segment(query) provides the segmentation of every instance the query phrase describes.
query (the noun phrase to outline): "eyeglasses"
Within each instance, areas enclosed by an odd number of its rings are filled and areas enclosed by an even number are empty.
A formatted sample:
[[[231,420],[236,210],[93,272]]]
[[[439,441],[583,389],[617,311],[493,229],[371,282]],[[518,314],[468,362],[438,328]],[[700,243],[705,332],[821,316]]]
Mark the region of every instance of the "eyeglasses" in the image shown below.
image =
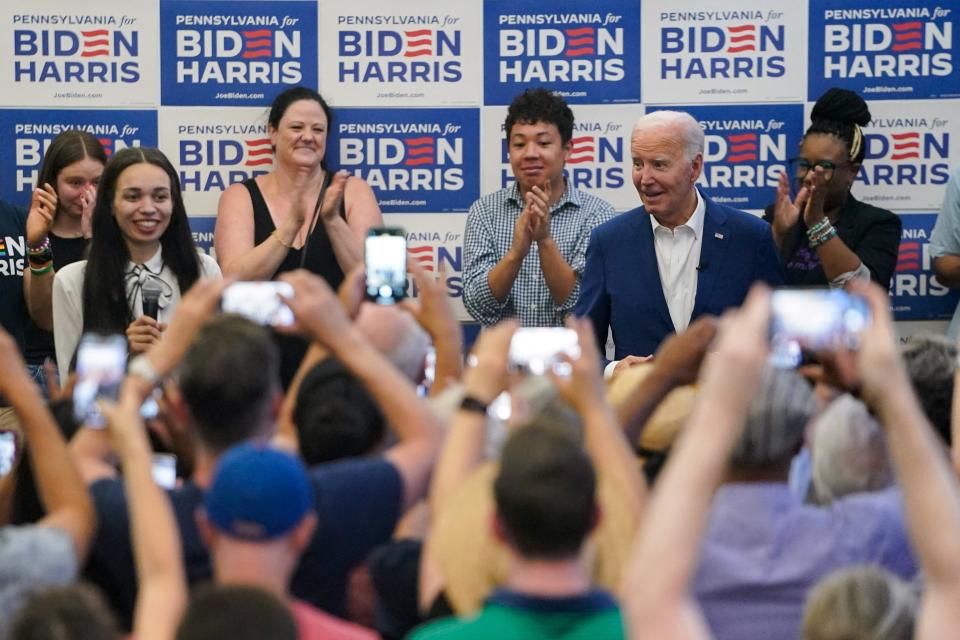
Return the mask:
[[[794,158],[789,161],[791,174],[798,180],[804,179],[808,172],[815,167],[820,167],[823,171],[825,181],[831,180],[838,165],[828,160],[820,160],[812,163],[804,158]]]

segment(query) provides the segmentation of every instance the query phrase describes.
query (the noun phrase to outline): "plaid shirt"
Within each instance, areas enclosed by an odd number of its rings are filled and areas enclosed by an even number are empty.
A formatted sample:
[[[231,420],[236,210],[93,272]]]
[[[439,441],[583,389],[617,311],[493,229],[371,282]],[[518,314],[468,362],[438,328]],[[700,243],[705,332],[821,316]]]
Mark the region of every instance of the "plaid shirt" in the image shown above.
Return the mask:
[[[559,306],[553,299],[542,271],[537,243],[533,242],[504,303],[499,303],[490,290],[488,274],[512,246],[514,227],[524,205],[516,183],[508,187],[482,197],[471,206],[466,223],[464,242],[464,281],[463,302],[471,316],[486,327],[506,318],[518,318],[523,326],[561,326],[564,318],[576,303],[580,290],[580,277],[584,268],[586,251],[592,229],[612,218],[615,212],[610,204],[596,197],[572,188],[568,183],[560,200],[551,209],[550,232],[562,256],[578,277],[576,283],[567,299]]]

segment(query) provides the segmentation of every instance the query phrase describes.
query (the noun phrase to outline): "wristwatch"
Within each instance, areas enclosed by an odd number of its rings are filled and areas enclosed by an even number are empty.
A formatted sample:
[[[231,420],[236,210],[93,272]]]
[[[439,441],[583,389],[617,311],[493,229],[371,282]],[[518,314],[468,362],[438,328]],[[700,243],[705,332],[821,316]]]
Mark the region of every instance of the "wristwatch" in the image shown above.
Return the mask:
[[[465,411],[486,414],[488,409],[488,404],[483,402],[476,398],[470,395],[465,395],[462,400],[460,406],[460,410]]]
[[[130,361],[128,367],[128,375],[134,375],[140,378],[152,387],[155,387],[160,381],[161,377],[154,368],[150,362],[146,354],[140,354]]]

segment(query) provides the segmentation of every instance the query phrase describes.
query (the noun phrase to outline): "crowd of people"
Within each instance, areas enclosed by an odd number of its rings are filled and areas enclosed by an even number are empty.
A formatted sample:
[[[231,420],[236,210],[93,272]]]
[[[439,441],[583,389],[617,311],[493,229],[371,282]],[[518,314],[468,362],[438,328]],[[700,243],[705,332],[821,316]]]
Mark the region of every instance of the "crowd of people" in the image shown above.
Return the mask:
[[[465,357],[463,332],[440,281],[409,263],[419,297],[384,306],[365,301],[364,238],[383,218],[367,183],[329,167],[324,157],[333,113],[318,92],[299,86],[277,96],[267,117],[275,168],[222,193],[215,234],[217,261],[196,250],[175,168],[158,149],[129,148],[107,157],[95,137],[67,130],[49,145],[28,212],[0,202],[0,235],[27,248],[22,277],[0,277],[5,304],[0,315],[0,452],[10,458],[0,479],[0,638],[290,638],[450,640],[480,638],[942,639],[960,624],[960,449],[952,436],[960,422],[956,345],[946,336],[918,336],[899,346],[887,294],[902,229],[897,215],[857,201],[851,193],[863,159],[868,107],[856,93],[832,88],[816,102],[809,127],[764,219],[717,203],[700,187],[705,139],[697,120],[680,111],[654,111],[638,119],[631,136],[632,175],[642,206],[618,215],[601,199],[573,188],[564,177],[574,118],[564,101],[546,89],[528,89],[511,103],[504,126],[514,182],[471,206],[465,230],[464,305],[484,328]],[[771,364],[772,287],[797,285],[847,290],[870,316],[856,337],[807,354],[800,368]],[[74,408],[78,346],[89,333],[123,336],[130,360],[116,396],[101,399],[96,421]],[[238,280],[283,281],[292,324],[270,327],[218,310],[224,290]],[[526,327],[562,327],[576,340],[539,376],[516,368],[510,353]],[[960,173],[954,174],[934,236],[935,269],[946,284],[957,282],[953,230],[960,220]]]

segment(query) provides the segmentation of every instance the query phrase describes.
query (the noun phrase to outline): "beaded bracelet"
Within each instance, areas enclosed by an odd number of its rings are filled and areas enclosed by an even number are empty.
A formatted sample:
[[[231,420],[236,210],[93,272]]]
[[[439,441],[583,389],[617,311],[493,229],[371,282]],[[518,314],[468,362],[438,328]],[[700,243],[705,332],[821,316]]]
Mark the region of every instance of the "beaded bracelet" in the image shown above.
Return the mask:
[[[48,236],[44,236],[44,237],[40,244],[36,246],[28,246],[28,253],[33,254],[41,254],[50,251],[51,249],[50,241]]]
[[[818,235],[809,239],[809,245],[811,249],[816,249],[838,235],[838,231],[832,226]]]
[[[818,222],[807,229],[806,233],[809,238],[819,235],[825,231],[832,226],[829,219],[825,217]]]

